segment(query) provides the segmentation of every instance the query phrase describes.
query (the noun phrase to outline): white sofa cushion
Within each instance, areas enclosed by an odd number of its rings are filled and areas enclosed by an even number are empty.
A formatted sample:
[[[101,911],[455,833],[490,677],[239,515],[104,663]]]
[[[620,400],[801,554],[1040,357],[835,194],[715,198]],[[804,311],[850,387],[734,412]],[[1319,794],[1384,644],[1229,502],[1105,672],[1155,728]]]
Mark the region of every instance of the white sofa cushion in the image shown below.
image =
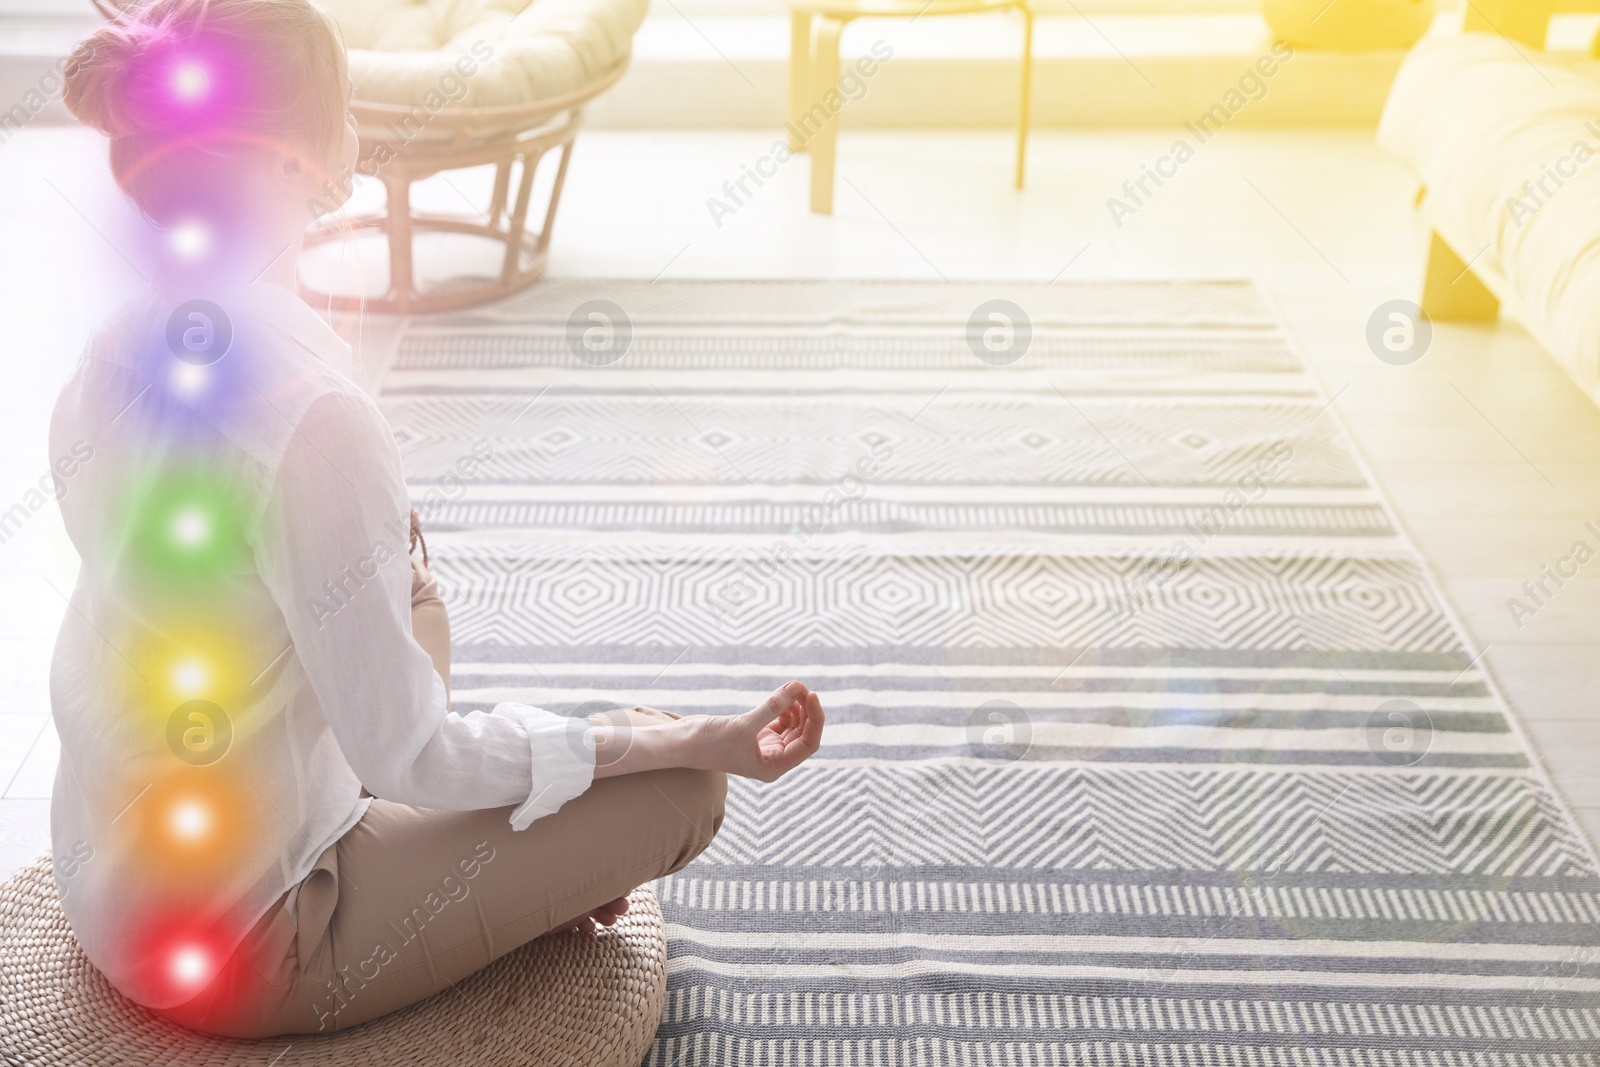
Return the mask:
[[[1410,53],[1398,73],[1379,126],[1379,141],[1410,164],[1426,187],[1430,214],[1461,257],[1498,273],[1512,292],[1504,294],[1589,395],[1600,402],[1600,64],[1557,57],[1513,43],[1497,35],[1473,33],[1423,42]]]
[[[527,105],[583,89],[624,60],[649,4],[644,0],[321,0],[339,26],[350,54],[350,71],[359,101],[413,106],[422,102],[429,92],[451,98],[453,104],[476,107]]]

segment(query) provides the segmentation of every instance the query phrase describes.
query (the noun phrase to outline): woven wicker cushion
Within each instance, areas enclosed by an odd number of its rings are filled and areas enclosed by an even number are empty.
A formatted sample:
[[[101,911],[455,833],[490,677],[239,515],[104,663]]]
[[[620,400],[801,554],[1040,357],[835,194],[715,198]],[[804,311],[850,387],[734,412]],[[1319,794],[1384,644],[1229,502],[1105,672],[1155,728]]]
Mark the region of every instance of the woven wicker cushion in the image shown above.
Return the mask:
[[[565,934],[538,939],[425,1002],[338,1034],[237,1042],[191,1033],[159,1019],[117,993],[78,950],[58,902],[48,854],[0,886],[0,1062],[12,1067],[190,1067],[325,1065],[332,1067],[436,1067],[443,1065],[571,1067],[636,1067],[647,1050],[661,1016],[666,984],[666,947],[662,916],[654,892],[646,886],[631,894],[629,912],[614,926],[595,935]]]
[[[609,71],[628,55],[632,39],[647,10],[646,0],[329,0],[324,5],[338,22],[350,55],[350,71],[357,101],[413,107],[428,99],[450,98],[453,106],[475,107],[528,105],[581,90]]]

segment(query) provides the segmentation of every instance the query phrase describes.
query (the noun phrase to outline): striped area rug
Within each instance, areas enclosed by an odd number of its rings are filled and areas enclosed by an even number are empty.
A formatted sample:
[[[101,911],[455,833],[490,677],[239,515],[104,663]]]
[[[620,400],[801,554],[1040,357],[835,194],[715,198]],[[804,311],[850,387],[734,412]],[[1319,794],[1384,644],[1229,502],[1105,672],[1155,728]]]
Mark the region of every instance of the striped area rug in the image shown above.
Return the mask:
[[[700,860],[659,887],[672,935],[669,1003],[648,1065],[1376,1065],[1466,1067],[1600,1064],[1600,876],[1593,853],[1531,760],[1525,743],[1258,290],[1248,283],[964,284],[797,282],[658,283],[550,283],[496,309],[410,325],[382,401],[401,445],[455,622],[454,697],[463,711],[514,698],[569,712],[641,702],[682,711],[742,711],[792,675],[822,692],[830,722],[819,757],[775,785],[734,782],[725,828]]]

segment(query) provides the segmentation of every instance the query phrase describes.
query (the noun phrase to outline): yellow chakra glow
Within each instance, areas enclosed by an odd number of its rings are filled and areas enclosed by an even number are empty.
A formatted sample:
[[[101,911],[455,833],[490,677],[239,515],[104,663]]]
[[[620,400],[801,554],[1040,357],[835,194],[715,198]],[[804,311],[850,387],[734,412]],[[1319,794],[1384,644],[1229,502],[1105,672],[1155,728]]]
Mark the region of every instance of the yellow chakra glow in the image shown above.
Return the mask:
[[[209,677],[209,673],[202,662],[194,658],[185,658],[176,663],[172,672],[172,685],[181,694],[188,697],[196,697],[204,694]]]
[[[129,672],[128,686],[133,705],[163,730],[176,707],[199,699],[213,703],[232,717],[248,698],[251,682],[267,664],[249,653],[254,651],[228,631],[199,617],[172,629],[143,628],[129,641],[126,655],[136,674]]]

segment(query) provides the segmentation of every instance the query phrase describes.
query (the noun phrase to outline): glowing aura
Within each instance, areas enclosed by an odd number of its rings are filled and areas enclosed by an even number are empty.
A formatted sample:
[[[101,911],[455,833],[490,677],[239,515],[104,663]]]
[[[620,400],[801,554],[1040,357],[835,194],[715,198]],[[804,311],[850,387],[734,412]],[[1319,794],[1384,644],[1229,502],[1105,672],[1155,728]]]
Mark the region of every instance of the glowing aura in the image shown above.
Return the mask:
[[[105,669],[116,717],[109,725],[132,738],[126,778],[132,800],[109,830],[138,866],[128,888],[151,891],[128,920],[150,1002],[182,1003],[205,990],[226,963],[241,932],[212,909],[222,888],[236,882],[265,834],[282,832],[281,820],[253,785],[233,774],[232,750],[250,744],[252,687],[283,650],[260,648],[260,635],[238,632],[235,606],[226,602],[235,577],[254,567],[251,526],[262,505],[262,488],[250,482],[249,465],[217,458],[218,427],[281,416],[255,387],[259,366],[231,353],[234,309],[223,295],[232,279],[259,277],[261,263],[244,263],[251,207],[236,202],[241,159],[293,157],[312,169],[321,166],[298,145],[276,142],[252,130],[252,116],[277,102],[264,95],[276,82],[263,76],[251,44],[197,25],[182,34],[153,31],[123,86],[128,105],[145,129],[141,156],[120,176],[126,185],[155,186],[164,263],[162,287],[195,291],[163,293],[160,314],[175,335],[141,339],[140,370],[155,388],[128,408],[125,425],[137,425],[153,460],[117,491],[106,551],[139,619],[114,641],[121,655]]]

